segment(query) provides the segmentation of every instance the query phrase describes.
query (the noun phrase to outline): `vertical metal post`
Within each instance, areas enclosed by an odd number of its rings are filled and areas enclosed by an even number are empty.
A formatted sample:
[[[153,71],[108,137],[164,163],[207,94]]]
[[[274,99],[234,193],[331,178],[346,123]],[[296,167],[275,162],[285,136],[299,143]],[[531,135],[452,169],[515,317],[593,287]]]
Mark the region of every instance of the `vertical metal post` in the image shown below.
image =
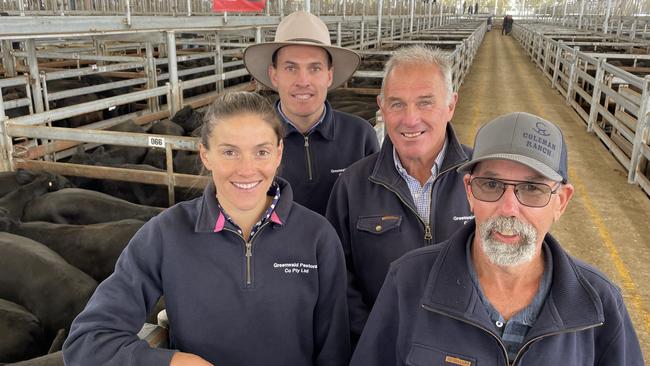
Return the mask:
[[[215,44],[215,56],[216,74],[222,77],[217,81],[216,86],[216,90],[221,93],[224,89],[224,85],[225,81],[223,79],[224,76],[223,57],[220,41],[220,36],[218,32],[215,32],[214,36]]]
[[[572,100],[573,84],[576,78],[576,71],[578,60],[578,52],[580,48],[576,46],[573,48],[573,52],[572,57],[573,57],[570,68],[569,78],[567,83],[567,87],[566,102],[572,105]]]
[[[170,142],[165,144],[166,156],[166,170],[167,176],[168,196],[169,206],[174,205],[175,201],[175,190],[174,192],[175,182],[173,168],[173,156]]]
[[[168,102],[170,108],[170,112],[172,116],[181,109],[181,98],[182,90],[180,90],[178,75],[176,51],[175,32],[173,31],[167,31],[167,54],[168,60],[169,82],[171,89],[171,98]]]
[[[394,19],[391,18],[390,21],[391,22],[390,27],[390,40],[393,40],[394,38],[394,23],[395,23]]]
[[[20,14],[20,16],[25,16],[25,13],[24,0],[19,0],[18,2]]]
[[[629,38],[631,39],[629,40],[634,40],[636,36],[637,20],[637,18],[635,18],[632,24]]]
[[[565,1],[564,6],[563,17],[562,24],[564,27],[567,18],[567,14],[568,0],[563,0]]]
[[[129,26],[129,28],[132,24],[131,17],[131,11],[130,0],[126,0],[126,14],[127,26]]]
[[[360,38],[360,50],[362,50],[364,49],[364,45],[365,27],[365,22],[364,20],[361,21]],[[361,18],[363,19],[363,17]]]
[[[580,13],[579,12],[578,25],[578,29],[582,29],[582,18],[583,20],[585,2],[584,0],[581,0]]]
[[[383,0],[377,0],[377,43],[376,48],[381,48],[382,36],[382,22],[383,4]]]
[[[37,113],[43,112],[44,110],[42,92],[40,77],[35,47],[35,43],[33,38],[28,38],[30,39],[25,40],[25,48],[28,54],[27,58],[27,62],[29,67],[29,78],[33,93],[33,99],[35,108]]]
[[[304,0],[304,11],[310,13],[311,13],[311,4],[310,0]]]
[[[337,22],[337,36],[336,38],[337,46],[340,47],[342,46],[342,22]]]
[[[7,171],[12,171],[13,159],[12,149],[13,150],[11,137],[8,137],[6,127],[8,119],[5,115],[1,93],[0,94],[0,172]]]
[[[603,33],[606,35],[608,33],[609,25],[609,21],[611,13],[611,0],[607,0],[607,3],[605,17],[603,24]]]
[[[187,0],[187,15],[188,17],[192,15],[192,7],[191,0]]]
[[[635,183],[639,163],[641,155],[641,145],[648,142],[647,130],[650,128],[650,118],[648,115],[650,111],[650,75],[645,76],[637,119],[636,129],[634,137],[633,146],[630,162],[630,168],[628,174],[628,183]]]
[[[440,17],[439,26],[442,27],[443,25],[443,11],[444,7],[443,0],[440,0],[439,7],[440,5]]]
[[[157,76],[153,51],[153,46],[151,42],[145,42],[145,57],[146,55],[145,64],[145,74],[147,78],[147,89],[152,89],[158,86],[157,80]],[[147,104],[148,104],[149,111],[154,112],[159,111],[159,104],[158,97],[148,98]]]
[[[409,32],[412,33],[413,31],[414,24],[415,10],[415,0],[410,0],[410,21]]]
[[[343,0],[343,5],[342,3],[343,11],[342,9],[343,16],[343,20],[347,19],[346,18],[346,10],[347,10],[346,8],[347,0]]]
[[[283,18],[284,14],[284,0],[278,0],[278,10],[280,18],[281,19]]]
[[[5,72],[5,77],[11,77],[16,76],[15,65],[15,61],[11,52],[13,47],[11,40],[3,40],[1,45],[2,49],[2,62],[4,66]]]
[[[255,26],[255,43],[261,43],[263,42],[262,35],[262,30],[261,26],[257,26],[256,28]]]
[[[597,107],[600,102],[601,90],[601,86],[603,82],[604,76],[604,65],[607,60],[603,58],[599,60],[597,68],[597,72],[595,77],[591,102],[590,109],[589,117],[587,123],[587,130],[589,133],[593,132],[593,126],[596,120],[598,113]]]

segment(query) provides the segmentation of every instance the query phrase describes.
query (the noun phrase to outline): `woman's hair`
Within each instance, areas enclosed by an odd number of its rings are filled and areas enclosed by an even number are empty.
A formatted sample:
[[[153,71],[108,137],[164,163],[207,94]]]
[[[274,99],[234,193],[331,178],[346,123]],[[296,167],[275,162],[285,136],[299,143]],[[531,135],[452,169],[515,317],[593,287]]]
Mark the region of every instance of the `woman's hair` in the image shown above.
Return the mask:
[[[205,115],[200,135],[200,142],[206,149],[210,150],[209,141],[215,126],[223,120],[236,116],[246,114],[252,114],[258,116],[272,128],[276,135],[278,144],[284,135],[283,128],[275,109],[267,99],[256,93],[239,91],[241,92],[231,92],[220,95],[209,107]]]

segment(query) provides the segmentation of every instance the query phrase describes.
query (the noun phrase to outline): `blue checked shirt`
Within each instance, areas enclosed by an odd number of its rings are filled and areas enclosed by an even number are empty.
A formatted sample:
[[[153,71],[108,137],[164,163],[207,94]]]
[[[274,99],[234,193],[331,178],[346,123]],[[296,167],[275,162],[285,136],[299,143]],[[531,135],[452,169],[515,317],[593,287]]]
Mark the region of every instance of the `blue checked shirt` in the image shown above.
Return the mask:
[[[544,272],[538,290],[530,304],[525,308],[515,314],[507,321],[503,317],[490,303],[483,293],[475,271],[471,256],[471,246],[474,236],[471,235],[467,243],[467,261],[471,278],[480,298],[486,309],[495,327],[497,333],[506,347],[510,364],[512,364],[523,343],[523,341],[527,333],[534,324],[548,295],[551,286],[553,266],[551,254],[546,244],[542,245],[545,255],[545,259]]]
[[[406,182],[420,217],[425,223],[429,223],[431,201],[431,197],[433,182],[438,174],[446,153],[447,141],[445,138],[445,142],[434,163],[431,169],[431,175],[424,185],[422,186],[418,180],[408,174],[408,173],[401,163],[395,148],[393,148],[393,156],[396,169],[400,175]]]

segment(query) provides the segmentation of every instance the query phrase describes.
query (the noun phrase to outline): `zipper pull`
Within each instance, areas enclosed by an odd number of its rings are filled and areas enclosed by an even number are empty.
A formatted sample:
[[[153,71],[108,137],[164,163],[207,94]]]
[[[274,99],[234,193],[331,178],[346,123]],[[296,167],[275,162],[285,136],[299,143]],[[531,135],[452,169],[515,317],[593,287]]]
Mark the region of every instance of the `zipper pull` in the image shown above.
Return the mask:
[[[306,135],[304,135],[304,147],[307,148],[309,147],[309,143],[308,136]]]
[[[246,252],[245,250],[246,264],[246,282],[249,286],[252,282],[251,267],[252,247],[252,243],[250,242],[246,242],[245,244]]]
[[[432,240],[432,235],[431,228],[429,224],[425,224],[425,232],[424,239],[428,241],[428,240]]]
[[[250,242],[246,242],[245,245],[246,250],[245,255],[247,257],[251,257],[252,255],[252,243]]]

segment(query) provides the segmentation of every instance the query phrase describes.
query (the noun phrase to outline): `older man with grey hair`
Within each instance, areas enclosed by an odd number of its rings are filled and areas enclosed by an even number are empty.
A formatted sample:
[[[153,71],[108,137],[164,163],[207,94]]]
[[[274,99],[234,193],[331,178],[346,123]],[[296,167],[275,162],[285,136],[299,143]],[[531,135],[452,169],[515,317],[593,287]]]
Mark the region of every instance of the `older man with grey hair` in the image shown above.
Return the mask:
[[[548,231],[565,211],[575,190],[568,182],[567,147],[561,130],[551,122],[527,113],[519,112],[501,116],[485,124],[477,133],[472,160],[460,166],[467,198],[476,218],[439,245],[414,250],[393,262],[351,361],[351,366],[438,365],[524,365],[528,366],[571,365],[595,366],[644,365],[638,340],[619,288],[596,269],[570,256]]]
[[[420,46],[413,46],[397,50],[385,66],[385,75],[378,103],[388,132],[380,151],[350,166],[337,180],[330,196],[326,215],[339,234],[345,252],[349,284],[348,301],[350,309],[352,340],[358,339],[388,270],[390,263],[408,251],[445,240],[472,217],[465,196],[461,175],[455,169],[468,160],[470,149],[460,144],[449,122],[454,114],[457,96],[452,87],[450,62],[444,52]]]

